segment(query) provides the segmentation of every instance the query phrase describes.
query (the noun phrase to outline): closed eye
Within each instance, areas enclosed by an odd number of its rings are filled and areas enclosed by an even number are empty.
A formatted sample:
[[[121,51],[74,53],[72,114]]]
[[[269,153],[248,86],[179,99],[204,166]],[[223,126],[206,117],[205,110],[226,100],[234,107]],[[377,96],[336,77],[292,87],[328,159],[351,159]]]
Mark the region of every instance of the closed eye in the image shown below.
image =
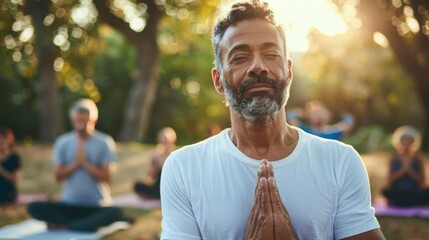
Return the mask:
[[[232,64],[235,64],[243,62],[247,60],[248,56],[246,55],[236,55],[238,56],[233,56],[230,60],[229,62]]]

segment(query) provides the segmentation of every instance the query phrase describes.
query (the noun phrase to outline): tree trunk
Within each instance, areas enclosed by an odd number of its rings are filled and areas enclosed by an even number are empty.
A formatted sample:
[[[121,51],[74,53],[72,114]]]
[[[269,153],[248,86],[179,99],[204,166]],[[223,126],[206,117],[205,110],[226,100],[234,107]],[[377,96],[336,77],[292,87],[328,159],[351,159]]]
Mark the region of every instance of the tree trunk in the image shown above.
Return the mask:
[[[421,147],[422,151],[429,153],[429,93],[428,95],[429,87],[429,64],[428,64],[425,75],[420,75],[420,77],[416,82],[416,86],[418,93],[419,98],[420,98],[423,110],[423,119],[424,123],[422,131],[422,143]]]
[[[153,0],[137,1],[147,4],[147,12],[148,16],[145,28],[142,32],[135,32],[121,19],[117,17],[110,11],[109,7],[104,0],[94,0],[93,3],[95,4],[101,20],[122,33],[132,45],[134,45],[138,53],[137,76],[130,90],[124,112],[124,115],[119,135],[118,140],[123,142],[136,141],[140,140],[145,133],[149,124],[153,105],[156,96],[158,69],[159,50],[156,39],[158,34],[158,25],[163,13]]]
[[[153,105],[156,96],[157,84],[157,80],[159,51],[156,42],[155,36],[149,36],[150,39],[142,40],[140,45],[138,47],[138,71],[137,78],[131,87],[124,113],[124,117],[122,122],[122,126],[119,135],[119,141],[125,142],[135,140],[140,140],[146,131],[149,124]]]
[[[59,134],[63,132],[63,122],[60,101],[56,82],[56,78],[53,66],[54,61],[59,54],[58,49],[52,44],[52,39],[47,32],[47,30],[43,23],[45,17],[48,13],[51,1],[47,0],[36,0],[32,1],[27,1],[28,7],[27,11],[29,12],[32,18],[35,29],[36,46],[38,49],[38,57],[39,61],[38,68],[38,75],[40,83],[38,88],[38,92],[40,100],[39,110],[40,114],[39,135],[39,141],[44,142],[52,142]]]

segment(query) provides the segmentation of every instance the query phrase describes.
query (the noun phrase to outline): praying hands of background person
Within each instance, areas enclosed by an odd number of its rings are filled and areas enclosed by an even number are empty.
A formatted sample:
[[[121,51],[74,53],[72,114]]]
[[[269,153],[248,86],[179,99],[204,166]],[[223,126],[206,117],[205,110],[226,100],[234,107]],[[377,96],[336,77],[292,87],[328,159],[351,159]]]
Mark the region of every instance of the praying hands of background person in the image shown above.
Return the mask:
[[[78,165],[84,165],[86,161],[87,162],[86,158],[86,154],[84,146],[85,142],[85,139],[78,137],[77,141],[76,152],[76,161]]]
[[[245,240],[296,240],[298,239],[292,226],[290,217],[282,201],[275,181],[273,167],[267,160],[261,160],[257,178],[254,203],[249,216],[246,229]]]

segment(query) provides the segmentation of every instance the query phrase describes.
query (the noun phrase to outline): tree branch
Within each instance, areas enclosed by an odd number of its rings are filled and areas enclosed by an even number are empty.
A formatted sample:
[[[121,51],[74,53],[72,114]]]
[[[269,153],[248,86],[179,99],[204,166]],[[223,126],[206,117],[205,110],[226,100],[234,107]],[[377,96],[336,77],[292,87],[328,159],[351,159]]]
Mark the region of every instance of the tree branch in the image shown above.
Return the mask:
[[[134,44],[137,41],[136,32],[133,31],[126,22],[114,15],[110,10],[109,6],[107,6],[107,1],[103,0],[92,0],[95,5],[98,12],[98,14],[101,20],[115,29],[121,32],[130,42]]]

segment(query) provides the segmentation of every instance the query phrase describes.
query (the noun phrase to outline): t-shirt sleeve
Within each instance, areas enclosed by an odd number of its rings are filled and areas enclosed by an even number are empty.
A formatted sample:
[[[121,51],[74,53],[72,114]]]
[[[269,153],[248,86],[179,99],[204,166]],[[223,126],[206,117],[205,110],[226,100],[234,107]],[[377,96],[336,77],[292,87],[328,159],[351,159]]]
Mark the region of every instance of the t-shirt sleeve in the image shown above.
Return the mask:
[[[202,239],[191,205],[190,197],[185,188],[184,177],[186,176],[182,169],[178,166],[177,161],[173,153],[166,161],[163,167],[161,179],[161,191],[162,217],[163,215],[162,224],[162,232],[161,239],[189,240],[194,239]]]
[[[52,155],[52,162],[56,165],[60,165],[65,163],[64,160],[64,153],[63,149],[64,145],[63,136],[61,137],[59,137],[55,142]]]
[[[101,160],[102,162],[102,164],[107,164],[112,162],[116,160],[116,146],[115,142],[112,137],[108,136],[106,136],[105,140],[105,144],[103,154],[103,156]]]
[[[337,212],[335,218],[334,228],[335,234],[335,239],[341,239],[357,235],[380,227],[376,218],[374,210],[371,206],[371,198],[369,180],[365,167],[358,153],[351,148],[345,155],[342,164],[339,164],[338,183],[339,187],[338,206]]]

